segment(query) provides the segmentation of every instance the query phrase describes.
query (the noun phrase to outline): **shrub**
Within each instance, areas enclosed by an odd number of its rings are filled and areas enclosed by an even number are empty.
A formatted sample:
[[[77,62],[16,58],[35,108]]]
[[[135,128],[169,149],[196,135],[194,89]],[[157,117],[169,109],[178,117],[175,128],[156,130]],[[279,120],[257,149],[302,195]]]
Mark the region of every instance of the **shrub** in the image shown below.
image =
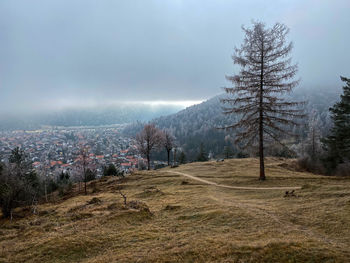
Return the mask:
[[[112,163],[110,164],[106,167],[104,167],[103,171],[103,175],[106,176],[124,176],[124,172],[119,169],[119,167],[117,167],[113,164]]]
[[[96,179],[97,173],[95,170],[92,170],[88,168],[85,172],[86,172],[86,182],[88,182]]]
[[[240,151],[239,151],[236,156],[236,158],[248,158],[249,156],[250,155],[244,152]]]
[[[350,162],[346,162],[339,164],[336,169],[335,174],[335,175],[340,176],[350,176]]]
[[[65,184],[61,184],[58,186],[59,196],[63,196],[69,193],[73,189],[73,185],[71,181],[69,181],[69,182]]]
[[[324,166],[321,161],[317,159],[313,160],[309,157],[305,157],[298,159],[298,167],[308,172],[319,174],[325,174],[326,172],[326,170]]]

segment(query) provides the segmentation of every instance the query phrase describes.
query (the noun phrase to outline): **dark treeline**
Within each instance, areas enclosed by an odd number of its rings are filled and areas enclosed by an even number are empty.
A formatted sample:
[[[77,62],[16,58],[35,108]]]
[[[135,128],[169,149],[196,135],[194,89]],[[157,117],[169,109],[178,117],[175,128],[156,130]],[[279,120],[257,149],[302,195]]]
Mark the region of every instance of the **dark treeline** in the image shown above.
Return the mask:
[[[12,212],[16,207],[27,206],[31,206],[32,212],[36,213],[36,207],[39,202],[47,202],[54,198],[53,193],[55,193],[61,196],[72,192],[73,188],[73,183],[78,183],[77,191],[80,193],[86,193],[86,188],[82,187],[82,183],[86,183],[90,181],[95,180],[97,175],[96,171],[88,168],[84,169],[84,173],[79,176],[72,177],[68,172],[63,171],[59,174],[54,176],[48,170],[46,173],[34,170],[31,162],[23,149],[17,148],[13,149],[8,161],[4,163],[0,163],[0,205],[3,217],[8,218],[12,218]],[[115,167],[112,163],[104,168],[103,173],[104,176],[124,176],[124,173],[117,167]]]
[[[343,93],[340,97],[340,100],[333,105],[329,110],[332,125],[325,135],[321,125],[318,117],[313,112],[310,116],[308,126],[308,134],[303,146],[304,146],[302,158],[299,161],[302,167],[306,168],[308,171],[330,175],[350,175],[350,79],[344,77],[340,77],[344,84]]]

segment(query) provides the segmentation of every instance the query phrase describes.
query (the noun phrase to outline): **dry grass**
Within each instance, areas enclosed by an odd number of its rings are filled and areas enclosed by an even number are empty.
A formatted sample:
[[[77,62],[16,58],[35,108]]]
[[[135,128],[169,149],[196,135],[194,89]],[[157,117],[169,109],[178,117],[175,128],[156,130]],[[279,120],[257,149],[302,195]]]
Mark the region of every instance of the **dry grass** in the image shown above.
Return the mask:
[[[193,163],[173,169],[167,168],[156,171],[137,173],[121,181],[113,177],[96,183],[98,191],[87,196],[79,195],[55,203],[39,205],[39,214],[12,221],[0,221],[0,262],[177,262],[350,262],[350,178],[325,177],[294,171],[292,161],[270,158],[267,162],[267,181],[261,182],[257,181],[258,163],[255,159],[232,160],[221,162]],[[282,186],[302,186],[302,190],[296,190],[297,197],[284,197],[284,190],[239,190],[227,189],[205,184],[171,173],[173,171],[187,173],[214,182],[228,185],[265,187]],[[132,207],[123,205],[123,200],[118,190],[119,186],[128,197],[128,201],[137,200]]]

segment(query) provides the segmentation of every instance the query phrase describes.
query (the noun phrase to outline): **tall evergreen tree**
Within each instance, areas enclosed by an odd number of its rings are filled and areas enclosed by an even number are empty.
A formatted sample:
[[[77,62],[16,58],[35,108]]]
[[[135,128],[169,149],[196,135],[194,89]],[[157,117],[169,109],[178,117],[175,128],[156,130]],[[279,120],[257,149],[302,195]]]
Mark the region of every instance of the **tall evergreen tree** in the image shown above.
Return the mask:
[[[229,129],[237,129],[236,142],[245,142],[244,147],[251,146],[256,142],[259,146],[260,168],[260,180],[265,180],[264,153],[264,141],[269,137],[279,142],[280,133],[291,134],[285,127],[287,125],[296,125],[294,118],[303,116],[299,110],[294,107],[300,103],[285,101],[282,95],[291,91],[299,82],[293,79],[297,71],[297,65],[291,64],[291,59],[289,55],[292,49],[292,43],[287,43],[286,37],[289,31],[285,25],[277,23],[271,28],[265,28],[264,23],[256,22],[251,29],[242,27],[245,34],[245,37],[241,48],[235,48],[235,54],[232,56],[234,64],[238,64],[241,68],[239,74],[227,77],[233,84],[233,88],[225,88],[225,91],[234,97],[220,100],[231,106],[224,108],[224,114],[240,114],[241,118],[239,122],[227,127]]]
[[[179,163],[181,164],[185,164],[186,162],[186,156],[184,152],[185,151],[181,151],[180,155],[179,156]]]
[[[208,155],[205,150],[204,145],[202,142],[200,145],[199,152],[197,157],[197,161],[201,162],[208,161]]]
[[[326,153],[326,157],[324,160],[325,165],[329,171],[327,172],[332,172],[336,168],[338,164],[350,161],[350,78],[341,77],[341,80],[346,83],[343,89],[343,93],[339,102],[329,109],[331,113],[331,117],[333,122],[333,128],[332,128],[329,136],[322,140]]]

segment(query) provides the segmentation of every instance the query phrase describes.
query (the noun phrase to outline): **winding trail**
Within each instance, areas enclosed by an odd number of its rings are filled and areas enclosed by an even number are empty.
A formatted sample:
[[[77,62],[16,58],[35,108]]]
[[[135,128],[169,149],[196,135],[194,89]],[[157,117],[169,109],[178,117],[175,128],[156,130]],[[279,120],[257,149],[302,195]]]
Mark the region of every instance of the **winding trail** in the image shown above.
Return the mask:
[[[235,189],[246,190],[298,190],[302,188],[300,186],[290,187],[258,187],[238,186],[232,186],[220,184],[210,181],[191,175],[182,172],[174,171],[166,171],[167,173],[171,173],[176,174],[187,177],[194,180],[210,185],[212,185],[223,188]]]
[[[217,191],[213,189],[215,192],[215,194],[209,194],[208,197],[209,198],[220,203],[229,206],[240,208],[252,215],[251,216],[268,218],[272,220],[282,226],[281,230],[287,235],[293,231],[296,231],[300,233],[303,233],[305,238],[310,238],[334,247],[343,251],[348,251],[348,244],[337,240],[332,240],[327,236],[323,234],[313,230],[307,227],[296,223],[279,216],[278,212],[267,208],[266,204],[259,203],[255,200],[245,200],[237,199],[237,197],[231,195],[227,196],[227,193],[221,191]],[[225,188],[243,190],[297,190],[302,188],[300,186],[290,187],[258,187],[232,186],[220,184],[185,173],[176,171],[166,171],[166,172],[183,176],[202,183],[215,186],[221,188]],[[307,239],[304,240],[307,242]]]

